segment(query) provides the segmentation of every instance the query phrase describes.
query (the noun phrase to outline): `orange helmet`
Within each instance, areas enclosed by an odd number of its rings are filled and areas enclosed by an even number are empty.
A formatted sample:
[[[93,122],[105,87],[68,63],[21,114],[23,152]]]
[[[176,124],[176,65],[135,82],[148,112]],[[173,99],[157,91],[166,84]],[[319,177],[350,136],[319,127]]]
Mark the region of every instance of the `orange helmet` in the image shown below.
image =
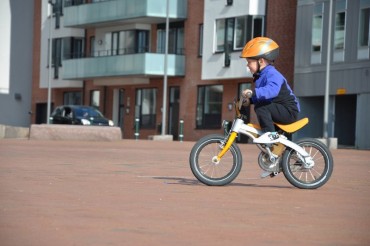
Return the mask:
[[[270,61],[273,61],[278,57],[279,53],[279,47],[277,43],[271,39],[266,37],[256,37],[248,42],[244,47],[241,54],[240,58],[247,58],[256,59],[263,58]]]

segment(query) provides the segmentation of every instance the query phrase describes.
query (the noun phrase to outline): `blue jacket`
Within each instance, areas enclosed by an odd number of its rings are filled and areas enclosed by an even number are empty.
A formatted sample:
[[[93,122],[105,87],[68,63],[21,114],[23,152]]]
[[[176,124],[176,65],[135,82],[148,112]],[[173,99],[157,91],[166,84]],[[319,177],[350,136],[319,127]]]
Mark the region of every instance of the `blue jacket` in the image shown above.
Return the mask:
[[[296,97],[293,93],[289,85],[283,75],[272,65],[269,65],[264,68],[261,71],[258,78],[255,81],[255,88],[253,92],[252,101],[253,104],[257,105],[261,103],[266,104],[264,103],[269,102],[278,103],[284,105],[289,109],[294,110],[300,112],[300,106],[298,101]]]

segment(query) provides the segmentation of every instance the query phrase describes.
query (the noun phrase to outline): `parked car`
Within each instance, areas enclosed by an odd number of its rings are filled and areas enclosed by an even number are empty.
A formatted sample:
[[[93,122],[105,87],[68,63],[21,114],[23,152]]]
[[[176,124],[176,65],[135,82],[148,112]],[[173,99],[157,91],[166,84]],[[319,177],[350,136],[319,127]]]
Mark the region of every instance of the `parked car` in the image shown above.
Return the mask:
[[[90,106],[70,105],[63,105],[56,108],[51,115],[50,119],[50,123],[55,124],[83,125],[87,125],[110,126],[114,126],[113,121],[109,120],[110,119],[105,118],[101,112],[95,108]]]

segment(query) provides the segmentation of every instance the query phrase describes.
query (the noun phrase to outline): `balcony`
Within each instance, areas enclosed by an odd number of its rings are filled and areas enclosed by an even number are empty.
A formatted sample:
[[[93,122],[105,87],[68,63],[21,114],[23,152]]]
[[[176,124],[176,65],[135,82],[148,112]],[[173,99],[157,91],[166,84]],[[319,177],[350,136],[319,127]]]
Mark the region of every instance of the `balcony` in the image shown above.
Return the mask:
[[[63,70],[62,78],[65,80],[79,80],[99,78],[110,77],[149,77],[164,76],[164,60],[165,56],[164,54],[150,53],[139,53],[137,54],[132,54],[109,56],[105,56],[65,60],[62,62]],[[182,55],[168,54],[167,71],[168,76],[185,76],[185,56]]]
[[[76,27],[81,28],[107,26],[128,23],[161,23],[165,22],[166,14],[166,0],[111,0],[107,1],[104,1],[78,5],[74,6],[69,6],[64,8],[64,27]],[[169,0],[169,19],[185,20],[187,16],[187,0]]]

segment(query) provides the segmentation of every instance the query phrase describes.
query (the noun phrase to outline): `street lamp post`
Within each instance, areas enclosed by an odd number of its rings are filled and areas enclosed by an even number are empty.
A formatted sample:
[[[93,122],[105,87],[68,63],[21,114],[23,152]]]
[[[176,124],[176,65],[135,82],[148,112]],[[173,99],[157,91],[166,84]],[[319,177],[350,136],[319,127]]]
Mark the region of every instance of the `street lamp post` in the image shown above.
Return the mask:
[[[331,59],[331,44],[332,28],[332,24],[333,0],[330,0],[329,14],[328,31],[327,52],[326,76],[325,87],[324,105],[324,109],[323,136],[324,139],[328,139],[329,135],[328,133],[329,127],[329,100],[330,80]]]
[[[163,93],[162,120],[162,124],[161,135],[165,135],[166,129],[166,121],[167,101],[167,75],[168,51],[169,28],[169,0],[167,0],[166,3],[166,22],[165,41],[165,48],[164,67],[164,74]]]
[[[47,108],[46,123],[49,124],[50,124],[51,103],[51,89],[52,69],[52,21],[54,2],[53,4],[52,0],[49,0],[48,3],[50,8],[49,23],[49,52],[48,71],[48,84],[47,103]]]

